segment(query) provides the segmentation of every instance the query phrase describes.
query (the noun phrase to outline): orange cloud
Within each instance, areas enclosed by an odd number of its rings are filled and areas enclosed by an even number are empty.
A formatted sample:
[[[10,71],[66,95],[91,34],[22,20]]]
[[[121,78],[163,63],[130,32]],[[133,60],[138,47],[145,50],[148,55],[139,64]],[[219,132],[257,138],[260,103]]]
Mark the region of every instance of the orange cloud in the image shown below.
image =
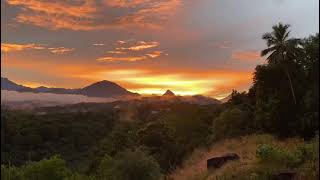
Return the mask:
[[[126,54],[126,52],[120,51],[108,51],[109,54]]]
[[[124,50],[139,51],[152,48],[158,47],[161,44],[158,42],[149,42],[139,41],[137,44],[137,45],[129,47],[125,48],[127,47],[123,47],[115,48],[118,50]]]
[[[51,53],[56,54],[64,54],[74,51],[74,48],[69,48],[61,47],[57,47],[55,48],[48,48]]]
[[[101,57],[97,59],[96,60],[100,62],[113,61],[127,61],[132,62],[145,60],[152,59],[159,57],[164,53],[160,51],[155,51],[141,56],[137,56],[119,57],[113,57],[111,56]],[[114,54],[125,54],[125,52],[117,51],[111,51]],[[108,52],[110,53],[110,51]]]
[[[129,1],[119,0],[104,0],[105,4],[112,7],[117,7],[128,8],[137,7],[135,6],[141,5],[143,4],[152,2],[152,0],[133,0]]]
[[[145,55],[151,58],[155,58],[159,57],[164,53],[161,51],[154,51]]]
[[[34,49],[39,50],[44,49],[46,48],[42,45],[32,44],[22,44],[6,43],[1,43],[1,51],[5,52],[20,51],[28,49]]]
[[[237,51],[239,52],[234,52],[233,51],[232,56],[231,58],[236,60],[251,61],[256,61],[261,59],[260,54],[260,52],[258,51]]]
[[[104,6],[92,0],[86,0],[70,2],[61,0],[53,1],[25,0],[7,0],[7,3],[12,6],[17,6],[21,8],[16,17],[15,20],[20,23],[30,24],[54,30],[62,29],[81,30],[85,31],[96,30],[100,30],[114,28],[143,27],[144,28],[161,28],[164,22],[174,15],[178,8],[181,4],[181,0],[134,0],[130,1],[110,0],[105,0]],[[108,12],[110,8],[121,8],[125,10],[119,10],[119,15],[109,16],[109,20],[102,19],[101,12]]]
[[[145,56],[138,56],[136,57],[102,57],[97,59],[97,61],[103,62],[108,61],[127,61],[131,62],[145,60],[148,58]]]
[[[97,7],[95,5],[93,1],[89,0],[79,1],[76,3],[70,4],[65,1],[57,0],[59,1],[50,1],[28,0],[7,0],[8,5],[23,7],[20,13],[17,14],[16,20],[17,22],[31,24],[38,26],[56,30],[57,29],[87,30],[93,29],[93,18],[95,17],[94,13],[97,11]]]
[[[1,51],[6,53],[8,52],[21,51],[30,49],[41,50],[48,50],[52,53],[57,54],[63,54],[74,51],[74,48],[56,47],[46,47],[45,45],[35,44],[24,44],[6,43],[1,43]]]
[[[7,3],[11,5],[15,5],[22,6],[31,11],[41,13],[62,15],[65,14],[66,16],[81,17],[92,17],[92,12],[93,14],[96,10],[96,9],[93,5],[91,0],[78,1],[78,3],[71,5],[67,3],[65,2],[67,1],[49,1],[29,0],[7,0]]]
[[[127,41],[124,41],[121,40],[117,41],[118,46],[119,45],[122,45],[127,43]]]
[[[116,45],[120,45],[120,46],[128,44],[129,47],[115,47],[115,50],[108,51],[108,55],[103,57],[97,58],[96,60],[101,62],[112,61],[128,61],[130,62],[139,61],[151,59],[159,57],[164,53],[161,51],[143,52],[142,56],[140,51],[142,51],[158,47],[161,43],[153,41],[151,42],[143,41],[139,41],[132,43],[131,43],[127,41],[118,41],[117,40]],[[111,55],[121,55],[123,54],[129,54],[128,56],[124,57],[117,57]],[[137,52],[140,53],[140,55],[137,55]],[[129,55],[132,54],[133,53],[133,55]]]

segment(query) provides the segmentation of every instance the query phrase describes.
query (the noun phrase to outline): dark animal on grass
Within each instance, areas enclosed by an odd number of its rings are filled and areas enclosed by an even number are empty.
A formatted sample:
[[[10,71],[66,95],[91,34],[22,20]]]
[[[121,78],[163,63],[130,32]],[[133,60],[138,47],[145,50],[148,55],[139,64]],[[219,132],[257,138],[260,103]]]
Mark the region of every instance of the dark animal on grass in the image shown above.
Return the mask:
[[[234,153],[230,153],[226,154],[222,156],[212,158],[207,160],[207,167],[208,171],[210,169],[216,169],[221,167],[226,163],[229,161],[233,161],[238,160],[240,159],[239,155],[238,155]]]

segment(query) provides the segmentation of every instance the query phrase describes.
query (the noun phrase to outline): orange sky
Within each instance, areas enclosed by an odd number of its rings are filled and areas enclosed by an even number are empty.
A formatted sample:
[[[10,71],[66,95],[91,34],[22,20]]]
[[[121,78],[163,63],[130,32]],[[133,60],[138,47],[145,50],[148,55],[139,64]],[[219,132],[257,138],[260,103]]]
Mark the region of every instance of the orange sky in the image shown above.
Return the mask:
[[[1,75],[21,84],[36,87],[42,85],[54,87],[79,88],[101,80],[114,81],[129,90],[143,94],[161,94],[169,89],[180,95],[203,94],[218,98],[226,97],[234,88],[240,91],[249,89],[252,81],[252,75],[255,65],[265,63],[259,55],[265,45],[261,38],[262,33],[270,31],[271,26],[279,21],[292,24],[295,36],[304,36],[318,31],[318,0],[310,0],[306,4],[298,0],[286,1],[259,1],[241,0],[240,4],[222,0],[213,1],[209,0],[133,0],[129,1],[115,0],[74,0],[66,1],[62,0],[52,1],[26,0],[1,0]],[[296,7],[302,10],[296,12]]]

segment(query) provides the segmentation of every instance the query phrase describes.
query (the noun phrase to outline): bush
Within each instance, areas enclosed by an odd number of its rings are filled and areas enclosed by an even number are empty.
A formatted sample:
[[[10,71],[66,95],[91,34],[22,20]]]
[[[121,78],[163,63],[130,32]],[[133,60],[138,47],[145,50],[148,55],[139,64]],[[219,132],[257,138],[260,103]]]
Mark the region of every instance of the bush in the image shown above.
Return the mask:
[[[140,150],[133,151],[125,151],[117,154],[114,159],[107,155],[101,162],[98,172],[98,177],[101,179],[120,180],[157,180],[161,178],[161,174],[159,165],[157,163],[154,159],[144,152]]]
[[[23,168],[23,174],[24,178],[32,180],[37,179],[56,180],[60,180],[69,176],[70,175],[70,171],[68,169],[66,165],[66,162],[58,156],[54,156],[49,159],[44,159],[38,162],[30,162],[26,164]]]
[[[256,152],[256,155],[259,160],[264,163],[271,163],[281,165],[283,165],[287,167],[296,167],[308,161],[317,161],[318,163],[319,157],[319,137],[316,137],[314,140],[309,143],[306,143],[299,145],[295,148],[290,151],[269,145],[266,144],[258,145]]]
[[[22,171],[18,168],[14,166],[6,167],[8,166],[2,165],[1,166],[1,179],[4,180],[21,180],[23,176]]]
[[[253,123],[250,121],[250,117],[249,113],[236,107],[230,107],[230,108],[221,113],[218,118],[214,119],[213,126],[213,130],[214,138],[216,139],[232,137],[247,134],[250,130],[250,123]]]
[[[49,159],[44,159],[38,162],[30,162],[25,165],[21,167],[17,167],[13,166],[8,167],[3,165],[1,167],[1,179],[7,180],[44,180],[42,179],[49,180],[61,180],[70,176],[70,171],[67,169],[65,161],[61,159],[57,156],[54,156]]]
[[[302,152],[298,150],[292,151],[290,151],[282,149],[269,145],[263,144],[264,145],[260,145],[257,147],[256,154],[257,158],[262,162],[260,163],[269,164],[273,164],[282,167],[297,167],[297,166],[302,164],[304,158]]]

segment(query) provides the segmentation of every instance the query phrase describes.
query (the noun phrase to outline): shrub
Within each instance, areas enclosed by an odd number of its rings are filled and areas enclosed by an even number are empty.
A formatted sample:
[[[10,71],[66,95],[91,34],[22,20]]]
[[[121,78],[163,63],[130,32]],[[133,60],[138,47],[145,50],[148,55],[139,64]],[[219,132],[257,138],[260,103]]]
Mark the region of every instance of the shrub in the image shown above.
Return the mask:
[[[160,168],[156,161],[150,156],[144,152],[138,149],[134,151],[125,151],[117,154],[114,159],[107,155],[101,162],[98,173],[99,178],[101,179],[120,180],[118,179],[125,180],[157,180],[161,178]]]
[[[25,179],[32,180],[38,179],[40,180],[44,179],[49,180],[60,180],[65,178],[69,176],[70,175],[70,171],[68,170],[66,166],[66,162],[58,156],[54,156],[49,159],[44,159],[38,162],[31,162],[27,163],[23,168],[22,166],[23,172],[23,176]]]
[[[2,165],[1,166],[1,179],[4,180],[21,180],[23,176],[22,173],[22,171],[18,168],[14,166],[6,167],[8,166]]]
[[[250,117],[249,113],[236,107],[232,107],[227,109],[223,112],[215,119],[214,118],[213,127],[214,138],[216,139],[231,137],[241,135],[243,135],[249,132],[250,123],[252,123],[249,119],[251,118]]]
[[[269,145],[264,144],[258,146],[256,151],[256,155],[259,160],[263,163],[268,164],[272,164],[282,167],[280,166],[287,167],[296,167],[302,163],[303,161],[303,155],[300,150],[290,151],[282,149]]]
[[[40,161],[36,162],[30,162],[25,165],[21,167],[17,167],[13,166],[8,167],[3,165],[1,167],[1,179],[16,180],[44,180],[42,179],[49,180],[61,180],[70,176],[70,171],[67,169],[66,164],[64,160],[57,156],[54,156],[49,159],[44,159]]]

